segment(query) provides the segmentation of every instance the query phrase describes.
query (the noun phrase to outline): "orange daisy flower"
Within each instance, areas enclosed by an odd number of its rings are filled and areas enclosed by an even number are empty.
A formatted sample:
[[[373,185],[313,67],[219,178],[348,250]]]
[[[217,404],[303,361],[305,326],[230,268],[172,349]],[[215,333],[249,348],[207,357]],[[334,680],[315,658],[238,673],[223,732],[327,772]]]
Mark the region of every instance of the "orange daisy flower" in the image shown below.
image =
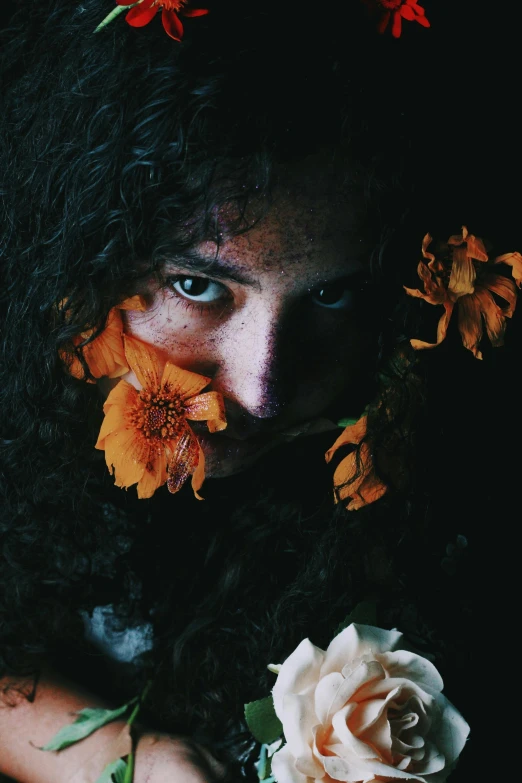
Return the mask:
[[[134,27],[142,27],[148,24],[155,16],[158,10],[162,9],[162,23],[165,30],[170,37],[177,41],[181,41],[184,33],[183,26],[179,16],[188,17],[198,17],[208,14],[208,9],[196,8],[185,8],[189,0],[137,0],[116,0],[118,6],[132,6],[125,18],[128,24]]]
[[[124,350],[123,341],[123,323],[119,310],[137,310],[144,311],[146,307],[143,297],[136,295],[125,300],[120,304],[110,310],[104,330],[93,340],[81,349],[84,358],[94,379],[103,377],[116,378],[126,373],[129,369]],[[86,378],[82,363],[76,354],[72,358],[67,351],[60,351],[61,358],[67,364],[68,372],[74,377],[92,383],[96,382],[91,378]],[[73,339],[74,345],[78,345],[86,340],[95,332],[93,328],[82,333]]]
[[[192,487],[197,498],[202,499],[198,493],[204,481],[205,473],[203,451],[187,420],[206,421],[210,433],[222,430],[227,426],[222,395],[214,391],[199,393],[212,379],[180,368],[167,361],[162,371],[159,355],[147,345],[130,336],[124,335],[125,354],[128,364],[136,376],[141,386],[139,390],[125,380],[120,380],[109,394],[104,404],[105,416],[95,448],[105,450],[105,458],[111,476],[114,470],[116,486],[126,488],[137,483],[138,498],[150,498],[158,488],[166,483],[171,494],[177,492],[191,474]]]
[[[402,20],[415,21],[427,28],[431,26],[425,15],[424,8],[419,5],[415,0],[365,0],[366,4],[373,13],[377,13],[379,17],[377,29],[380,34],[384,33],[391,20],[392,24],[391,32],[393,37],[399,38],[402,31]]]
[[[441,260],[427,250],[433,238],[427,233],[423,240],[422,253],[429,263],[419,262],[418,273],[424,285],[424,291],[404,287],[407,294],[445,308],[438,324],[436,343],[430,343],[416,338],[410,341],[413,348],[417,350],[436,347],[445,339],[449,322],[456,305],[458,310],[458,326],[464,346],[478,359],[483,359],[479,346],[485,325],[487,335],[493,347],[502,346],[508,318],[513,315],[516,304],[517,287],[522,285],[522,256],[518,253],[508,253],[494,259],[493,264],[503,263],[512,267],[512,273],[516,283],[502,275],[492,273],[489,267],[484,266],[489,259],[483,241],[468,232],[464,225],[461,234],[451,236],[447,242],[447,250]],[[501,308],[493,296],[499,296],[506,304]]]
[[[379,479],[374,468],[370,445],[366,442],[362,442],[366,435],[367,429],[367,415],[365,414],[356,422],[346,427],[330,449],[325,453],[326,462],[329,463],[338,449],[344,445],[360,445],[359,461],[355,450],[348,454],[339,464],[334,473],[334,498],[336,503],[351,498],[350,502],[346,505],[347,510],[357,510],[376,501],[385,494],[388,488]]]

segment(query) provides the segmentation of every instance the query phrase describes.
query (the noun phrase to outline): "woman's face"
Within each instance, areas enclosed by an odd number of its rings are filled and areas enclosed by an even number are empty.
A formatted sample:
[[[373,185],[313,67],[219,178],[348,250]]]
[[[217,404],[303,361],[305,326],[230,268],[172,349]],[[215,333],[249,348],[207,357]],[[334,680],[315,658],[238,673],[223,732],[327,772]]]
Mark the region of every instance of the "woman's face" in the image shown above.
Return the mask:
[[[224,237],[218,249],[213,242],[204,242],[185,256],[172,258],[164,269],[165,286],[150,282],[148,293],[150,305],[145,312],[127,312],[127,331],[162,350],[174,364],[212,378],[209,389],[219,391],[225,398],[228,426],[224,432],[209,435],[204,424],[195,423],[194,428],[204,449],[207,477],[224,477],[242,470],[268,449],[285,440],[335,426],[326,418],[333,404],[344,398],[343,416],[361,412],[350,410],[350,400],[364,381],[362,367],[369,348],[367,331],[363,327],[364,320],[357,311],[357,289],[368,251],[361,239],[356,198],[334,186],[327,167],[312,166],[303,172],[291,172],[276,193],[271,210],[243,235]],[[131,372],[125,378],[138,385]]]

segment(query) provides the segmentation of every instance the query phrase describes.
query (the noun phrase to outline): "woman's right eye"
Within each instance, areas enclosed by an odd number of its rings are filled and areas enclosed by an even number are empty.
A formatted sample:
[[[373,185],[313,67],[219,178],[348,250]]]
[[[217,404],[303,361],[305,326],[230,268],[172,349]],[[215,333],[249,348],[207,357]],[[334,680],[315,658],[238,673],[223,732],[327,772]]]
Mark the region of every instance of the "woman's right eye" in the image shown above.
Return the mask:
[[[191,302],[202,304],[210,304],[222,301],[228,298],[228,291],[224,286],[207,278],[192,276],[180,276],[168,278],[168,282],[172,288],[178,295]]]

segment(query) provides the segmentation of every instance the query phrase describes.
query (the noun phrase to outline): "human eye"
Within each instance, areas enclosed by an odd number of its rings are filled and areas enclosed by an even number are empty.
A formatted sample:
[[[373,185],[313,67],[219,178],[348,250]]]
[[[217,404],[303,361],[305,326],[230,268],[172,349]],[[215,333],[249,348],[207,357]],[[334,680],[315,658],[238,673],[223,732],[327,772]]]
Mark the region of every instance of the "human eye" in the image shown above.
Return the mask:
[[[318,287],[311,291],[310,295],[313,304],[323,308],[334,310],[348,310],[352,309],[354,302],[354,297],[352,289],[348,284],[346,280],[339,280]]]
[[[177,275],[175,276],[169,276],[166,281],[167,285],[184,304],[189,307],[191,306],[210,309],[215,306],[224,304],[230,297],[230,293],[226,287],[208,278],[199,276]]]

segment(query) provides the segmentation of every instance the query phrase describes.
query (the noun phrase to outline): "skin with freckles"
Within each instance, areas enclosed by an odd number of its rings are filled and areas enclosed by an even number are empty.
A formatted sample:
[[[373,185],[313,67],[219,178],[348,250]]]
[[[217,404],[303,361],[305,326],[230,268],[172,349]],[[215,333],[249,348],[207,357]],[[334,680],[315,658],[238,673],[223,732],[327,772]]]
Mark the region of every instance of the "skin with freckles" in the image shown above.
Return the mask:
[[[170,259],[164,268],[162,285],[151,280],[145,293],[149,306],[145,312],[126,312],[126,331],[162,350],[174,364],[212,378],[209,388],[221,392],[225,398],[228,426],[224,432],[209,435],[204,424],[194,426],[205,453],[207,477],[223,477],[244,469],[268,449],[295,436],[336,427],[329,417],[337,401],[344,400],[343,415],[360,414],[349,407],[362,381],[363,369],[370,347],[370,336],[357,305],[358,288],[369,250],[362,241],[357,197],[341,184],[326,165],[314,161],[303,168],[286,172],[269,208],[246,232],[231,237],[224,232],[219,248],[214,242],[204,242],[182,257]],[[138,386],[137,378],[131,372],[123,377]]]

